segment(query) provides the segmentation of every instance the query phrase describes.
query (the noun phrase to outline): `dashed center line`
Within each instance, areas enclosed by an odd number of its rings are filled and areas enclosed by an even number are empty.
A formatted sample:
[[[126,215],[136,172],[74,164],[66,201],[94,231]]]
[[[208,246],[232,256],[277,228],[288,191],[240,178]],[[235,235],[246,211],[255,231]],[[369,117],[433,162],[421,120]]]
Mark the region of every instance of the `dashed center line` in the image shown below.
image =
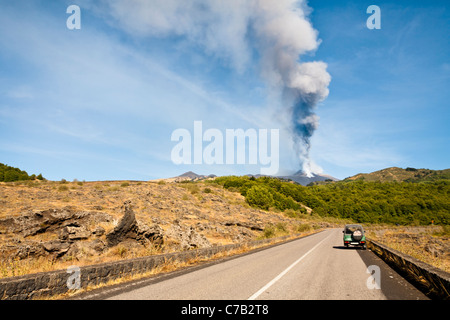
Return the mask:
[[[314,250],[331,235],[331,234],[317,244],[311,249],[293,263],[278,275],[259,290],[247,299],[250,300],[254,300],[256,299],[264,292],[274,284],[293,268],[296,265],[301,261],[309,254]]]

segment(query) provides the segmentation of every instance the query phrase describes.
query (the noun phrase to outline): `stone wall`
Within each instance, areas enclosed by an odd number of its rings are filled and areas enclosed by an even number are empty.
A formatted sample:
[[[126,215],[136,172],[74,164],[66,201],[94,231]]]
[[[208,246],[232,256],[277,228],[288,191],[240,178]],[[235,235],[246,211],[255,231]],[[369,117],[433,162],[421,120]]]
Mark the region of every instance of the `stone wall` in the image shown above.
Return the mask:
[[[376,241],[368,239],[368,248],[370,249],[395,270],[418,288],[428,296],[433,299],[446,300],[450,300],[450,273],[441,270],[398,251],[390,248]]]
[[[166,254],[157,255],[87,266],[79,267],[79,288],[85,288],[90,285],[96,285],[123,277],[147,272],[169,260],[178,261],[185,261],[198,257],[206,258],[220,252],[225,252],[244,246],[257,246],[267,244],[272,242],[281,243],[292,237],[282,237],[275,239],[268,239],[238,244],[234,244]],[[414,258],[392,249],[382,244],[372,240],[368,240],[368,248],[370,249],[409,281],[418,287],[431,298],[437,299],[450,300],[450,274],[442,270],[433,267]],[[14,300],[37,299],[68,292],[70,286],[77,285],[71,281],[71,276],[73,280],[74,272],[67,270],[53,271],[0,279],[0,300]]]
[[[244,246],[257,246],[275,242],[279,243],[288,240],[288,236],[275,239],[268,239],[255,241],[239,244],[233,244],[167,254],[163,254],[100,264],[80,267],[74,266],[75,270],[60,270],[0,279],[0,300],[15,300],[38,299],[65,293],[70,290],[76,290],[76,288],[85,288],[89,286],[101,284],[119,278],[144,273],[170,260],[183,262],[198,257],[202,257],[206,258],[218,253],[232,250]]]

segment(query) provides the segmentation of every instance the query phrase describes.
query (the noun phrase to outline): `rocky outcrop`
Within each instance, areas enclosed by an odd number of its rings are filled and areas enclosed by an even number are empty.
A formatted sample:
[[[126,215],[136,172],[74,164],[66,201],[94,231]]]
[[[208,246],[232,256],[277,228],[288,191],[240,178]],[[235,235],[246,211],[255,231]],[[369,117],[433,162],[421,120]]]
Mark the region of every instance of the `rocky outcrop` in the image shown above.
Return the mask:
[[[123,206],[124,215],[115,228],[110,233],[106,234],[106,242],[100,238],[105,235],[105,229],[98,223],[113,223],[113,217],[103,212],[87,211],[78,212],[70,208],[56,209],[51,209],[40,211],[32,211],[20,216],[0,220],[0,233],[7,233],[16,234],[16,239],[6,247],[2,249],[11,258],[23,259],[32,257],[47,256],[53,259],[57,259],[67,255],[75,258],[100,254],[106,249],[124,241],[129,241],[127,245],[132,245],[130,241],[138,244],[159,246],[163,245],[163,230],[158,225],[148,226],[137,221],[134,214],[130,201],[126,201]],[[58,239],[47,241],[26,240],[42,233],[56,234]],[[91,225],[96,225],[94,229],[90,230]]]
[[[107,242],[110,247],[114,246],[123,241],[129,238],[135,239],[137,235],[137,224],[134,213],[131,206],[131,201],[126,201],[123,206],[124,214],[118,224],[111,232],[106,235]]]
[[[78,212],[71,208],[51,209],[40,211],[31,211],[18,217],[14,217],[0,220],[0,232],[5,233],[16,234],[16,237],[0,250],[0,255],[6,256],[10,259],[23,259],[44,256],[54,259],[65,257],[72,259],[77,259],[88,256],[98,255],[119,244],[129,249],[152,246],[161,248],[167,240],[168,245],[180,250],[186,250],[211,247],[210,243],[205,236],[199,233],[194,226],[183,225],[176,219],[166,232],[157,224],[147,225],[136,219],[131,201],[125,201],[120,209],[124,213],[114,228],[108,233],[99,223],[113,223],[113,217],[103,212],[91,211]],[[37,234],[44,234],[50,241],[35,240]],[[257,227],[252,224],[244,227],[253,229]]]
[[[163,243],[163,231],[157,224],[150,227],[138,222],[135,217],[134,210],[133,212],[131,201],[126,201],[122,207],[124,214],[116,227],[111,232],[106,235],[107,243],[109,247],[115,246],[121,242],[128,240],[134,240],[144,245],[150,245],[161,246]]]
[[[105,222],[110,222],[114,219],[110,215],[102,212],[92,211],[76,211],[70,208],[65,208],[61,209],[51,209],[40,211],[29,211],[29,212],[17,217],[12,217],[0,220],[0,233],[11,233],[18,234],[24,237],[30,237],[41,233],[57,231],[62,229],[65,227],[79,227],[90,222],[96,223]]]
[[[68,254],[77,259],[76,252],[91,252],[90,248],[95,247],[97,252],[103,251],[105,245],[100,246],[97,242],[93,244],[92,241],[85,241],[92,237],[101,235],[104,229],[98,225],[93,231],[89,231],[89,225],[112,222],[114,218],[106,213],[94,211],[77,211],[69,207],[60,209],[50,209],[38,211],[29,211],[21,216],[8,218],[0,220],[0,233],[11,234],[15,235],[14,239],[5,247],[2,248],[3,256],[8,256],[9,259],[23,259],[43,256],[47,256],[51,259],[55,259],[60,258]],[[33,236],[44,233],[54,239],[47,241],[37,241]]]
[[[264,225],[263,227],[262,223],[247,221],[241,221],[243,222],[236,220],[230,220],[232,221],[227,221],[222,224],[225,226],[237,226],[246,228],[252,230],[259,231],[263,231],[264,229]]]

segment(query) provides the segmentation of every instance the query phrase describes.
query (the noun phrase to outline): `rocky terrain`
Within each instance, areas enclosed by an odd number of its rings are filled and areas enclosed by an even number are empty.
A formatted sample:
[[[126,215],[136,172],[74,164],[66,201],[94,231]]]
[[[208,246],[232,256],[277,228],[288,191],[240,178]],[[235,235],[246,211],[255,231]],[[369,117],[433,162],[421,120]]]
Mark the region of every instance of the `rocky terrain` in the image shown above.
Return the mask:
[[[270,229],[273,235],[274,226],[286,233],[309,229],[312,223],[290,218],[282,213],[265,211],[249,207],[240,193],[230,192],[215,184],[206,182],[188,183],[110,181],[100,182],[35,181],[0,183],[0,276],[9,276],[58,268],[73,264],[82,265],[159,253],[192,249],[251,240],[265,236],[265,230]]]
[[[370,239],[376,240],[386,245],[391,248],[412,256],[419,260],[427,263],[445,271],[450,273],[450,236],[448,226],[374,226],[368,227],[368,235]]]

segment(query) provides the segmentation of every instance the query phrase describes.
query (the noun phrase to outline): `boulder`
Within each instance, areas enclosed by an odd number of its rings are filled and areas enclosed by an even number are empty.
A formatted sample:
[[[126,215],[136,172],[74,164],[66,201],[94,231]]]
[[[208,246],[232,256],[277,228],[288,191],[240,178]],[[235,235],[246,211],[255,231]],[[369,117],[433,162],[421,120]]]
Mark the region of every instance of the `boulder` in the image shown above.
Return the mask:
[[[138,233],[136,240],[140,241],[146,243],[144,242],[150,241],[152,245],[157,246],[161,246],[164,242],[164,237],[163,230],[159,225],[155,224],[151,225],[153,226],[148,226],[142,223],[138,222],[137,221],[138,229],[137,233]]]
[[[25,241],[24,243],[20,243],[15,246],[14,245],[15,252],[11,253],[10,257],[14,259],[16,258],[19,259],[24,259],[32,257],[37,257],[42,256],[46,254],[46,252],[42,244],[35,241]]]
[[[92,232],[92,234],[98,237],[100,237],[105,234],[105,229],[103,227],[99,226],[97,226]]]
[[[45,251],[51,254],[56,258],[58,258],[66,254],[70,247],[70,244],[66,242],[57,240],[51,240],[53,241],[49,241],[42,244]]]
[[[211,243],[206,239],[206,237],[198,233],[193,227],[181,225],[178,220],[175,220],[170,228],[166,232],[165,236],[173,241],[173,242],[177,243],[179,247],[183,250],[211,247]]]
[[[95,256],[102,253],[106,247],[105,243],[102,240],[98,239],[94,239],[96,240],[88,241],[79,241],[75,242],[71,245],[69,250],[67,253],[67,255],[74,257],[78,258],[77,259],[85,257]]]
[[[88,230],[83,226],[67,226],[60,230],[59,236],[60,240],[67,241],[72,241],[88,239],[91,236],[91,232]]]

